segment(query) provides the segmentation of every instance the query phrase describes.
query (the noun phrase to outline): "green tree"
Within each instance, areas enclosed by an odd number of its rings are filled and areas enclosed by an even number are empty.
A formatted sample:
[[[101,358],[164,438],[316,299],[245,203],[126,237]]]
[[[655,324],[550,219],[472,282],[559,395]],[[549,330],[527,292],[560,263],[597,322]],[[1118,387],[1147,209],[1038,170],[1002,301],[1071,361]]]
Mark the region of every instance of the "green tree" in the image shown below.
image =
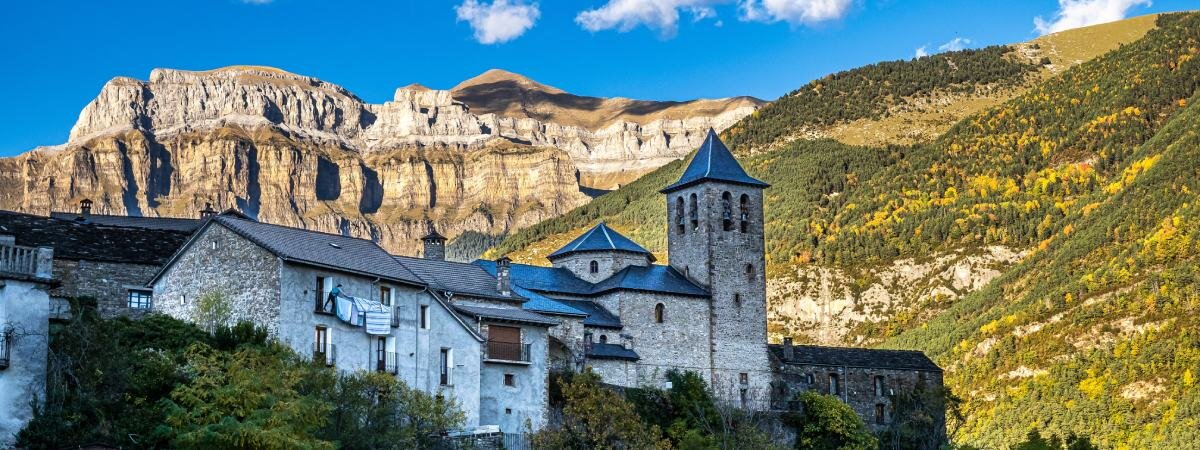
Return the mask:
[[[573,376],[561,388],[563,402],[561,423],[550,426],[535,434],[532,439],[534,447],[540,449],[671,449],[670,442],[662,438],[661,430],[656,426],[643,423],[631,404],[618,394],[601,386],[599,376],[589,370]]]
[[[796,428],[796,448],[807,450],[862,450],[875,449],[878,445],[876,439],[869,431],[859,416],[847,405],[835,397],[809,392],[803,392],[796,397],[801,404],[798,412],[788,414],[785,418],[785,422]]]
[[[358,372],[339,375],[326,396],[332,406],[329,424],[318,434],[324,438],[338,443],[340,449],[409,449],[432,448],[437,442],[438,433],[459,427],[465,419],[465,415],[454,402],[430,395],[410,388],[393,375],[373,372]]]
[[[228,298],[223,292],[217,291],[203,293],[197,300],[195,307],[192,312],[192,320],[203,329],[211,333],[222,327],[228,326],[231,319],[232,311],[232,306]]]
[[[314,437],[314,432],[325,424],[330,408],[329,404],[316,397],[304,395],[297,389],[311,370],[325,370],[300,363],[296,355],[276,344],[260,347],[244,347],[234,353],[221,352],[204,344],[194,344],[185,352],[187,380],[175,388],[163,403],[167,416],[157,433],[168,438],[171,446],[177,448],[296,449],[333,449],[333,443]]]

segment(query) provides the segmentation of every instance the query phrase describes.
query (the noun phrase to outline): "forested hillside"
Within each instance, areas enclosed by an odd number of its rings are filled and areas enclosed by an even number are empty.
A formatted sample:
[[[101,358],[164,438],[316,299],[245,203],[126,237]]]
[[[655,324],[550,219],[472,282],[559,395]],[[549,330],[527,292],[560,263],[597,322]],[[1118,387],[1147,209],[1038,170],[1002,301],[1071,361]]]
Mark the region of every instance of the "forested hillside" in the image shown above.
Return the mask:
[[[958,440],[993,449],[1022,439],[1030,427],[1088,435],[1105,447],[1181,448],[1200,439],[1195,430],[1200,409],[1195,377],[1200,376],[1200,331],[1194,321],[1200,307],[1196,193],[1200,186],[1200,95],[1200,14],[1160,15],[1157,28],[1135,42],[1066,71],[993,108],[961,121],[936,141],[915,147],[858,148],[827,140],[795,141],[780,149],[742,159],[750,173],[775,185],[767,191],[767,234],[769,275],[777,281],[807,267],[835,268],[869,282],[874,271],[902,258],[920,258],[949,251],[978,252],[991,245],[1028,251],[1028,256],[978,291],[883,313],[884,319],[861,324],[852,335],[885,345],[926,350],[948,369],[950,385],[967,400],[968,422]],[[566,237],[597,220],[605,220],[656,252],[665,248],[663,205],[657,190],[677,177],[683,166],[676,162],[560,218],[531,227],[503,241],[492,253],[509,253],[534,262]],[[725,136],[736,150],[771,142],[777,131],[763,112],[744,121]],[[870,106],[846,109],[854,114],[876,114]]]

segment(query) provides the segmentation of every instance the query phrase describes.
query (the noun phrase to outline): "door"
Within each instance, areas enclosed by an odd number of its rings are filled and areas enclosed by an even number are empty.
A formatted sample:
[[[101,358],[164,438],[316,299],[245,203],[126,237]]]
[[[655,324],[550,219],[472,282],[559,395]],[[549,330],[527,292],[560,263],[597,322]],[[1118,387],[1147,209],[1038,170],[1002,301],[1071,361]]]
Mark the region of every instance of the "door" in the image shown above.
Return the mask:
[[[517,361],[521,360],[521,343],[520,328],[516,327],[511,327],[491,325],[488,328],[488,355],[490,359],[508,360]]]

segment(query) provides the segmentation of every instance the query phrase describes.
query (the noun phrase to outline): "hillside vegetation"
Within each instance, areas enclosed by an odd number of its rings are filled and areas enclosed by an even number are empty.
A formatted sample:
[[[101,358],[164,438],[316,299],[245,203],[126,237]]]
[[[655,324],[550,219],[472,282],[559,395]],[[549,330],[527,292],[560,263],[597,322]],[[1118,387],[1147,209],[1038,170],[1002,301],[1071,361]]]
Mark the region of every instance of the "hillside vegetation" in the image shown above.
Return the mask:
[[[1058,434],[1088,435],[1104,447],[1181,448],[1199,439],[1200,397],[1194,383],[1200,372],[1200,332],[1191,318],[1200,312],[1196,196],[1200,176],[1200,95],[1200,13],[1158,16],[1157,27],[1135,42],[1048,79],[1004,103],[960,121],[936,141],[915,147],[857,148],[829,140],[795,141],[780,149],[742,159],[750,174],[770,182],[766,210],[769,275],[776,280],[794,275],[796,267],[832,267],[868,278],[872,270],[901,258],[996,245],[1030,250],[1030,255],[981,290],[951,301],[918,305],[857,329],[854,334],[883,345],[926,350],[947,368],[952,388],[966,397],[969,416],[959,440],[991,449],[1020,441],[1033,426]],[[520,231],[493,250],[531,260],[550,251],[556,241],[603,219],[656,252],[665,248],[663,205],[657,190],[677,177],[683,166],[676,162],[564,216]],[[726,134],[740,152],[788,134],[765,108]],[[1000,79],[1026,66],[1001,64],[1003,53],[992,48],[962,58],[980,58],[976,79]],[[846,108],[847,114],[878,114],[877,107]]]

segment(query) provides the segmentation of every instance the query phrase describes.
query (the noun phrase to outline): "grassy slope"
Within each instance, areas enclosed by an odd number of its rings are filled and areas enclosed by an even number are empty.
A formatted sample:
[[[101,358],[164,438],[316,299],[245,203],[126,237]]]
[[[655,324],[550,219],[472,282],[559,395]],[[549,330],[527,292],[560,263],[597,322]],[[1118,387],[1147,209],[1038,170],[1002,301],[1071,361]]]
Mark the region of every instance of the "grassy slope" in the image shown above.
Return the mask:
[[[793,143],[784,150],[747,159],[749,172],[775,184],[768,201],[769,262],[774,270],[808,261],[841,267],[867,267],[902,256],[926,254],[932,250],[996,243],[1037,249],[1031,258],[980,292],[954,304],[928,323],[891,323],[874,330],[879,338],[904,329],[886,345],[923,348],[951,368],[950,383],[969,397],[972,416],[964,438],[979,445],[1011,442],[1033,424],[1090,434],[1106,445],[1134,442],[1168,448],[1195,437],[1182,430],[1196,427],[1197,405],[1194,389],[1200,341],[1188,320],[1172,319],[1197,313],[1195,239],[1187,234],[1198,225],[1194,209],[1198,117],[1194,96],[1200,80],[1200,15],[1165,17],[1165,27],[1102,58],[1081,65],[1008,102],[957,124],[945,137],[926,147],[873,150],[826,141]],[[570,233],[604,218],[656,250],[662,249],[662,201],[654,191],[677,176],[682,166],[673,164],[563,217],[520,232],[500,245],[497,252],[536,247],[523,255],[545,254],[547,237]],[[1154,331],[1158,326],[1184,330],[1181,336]]]

